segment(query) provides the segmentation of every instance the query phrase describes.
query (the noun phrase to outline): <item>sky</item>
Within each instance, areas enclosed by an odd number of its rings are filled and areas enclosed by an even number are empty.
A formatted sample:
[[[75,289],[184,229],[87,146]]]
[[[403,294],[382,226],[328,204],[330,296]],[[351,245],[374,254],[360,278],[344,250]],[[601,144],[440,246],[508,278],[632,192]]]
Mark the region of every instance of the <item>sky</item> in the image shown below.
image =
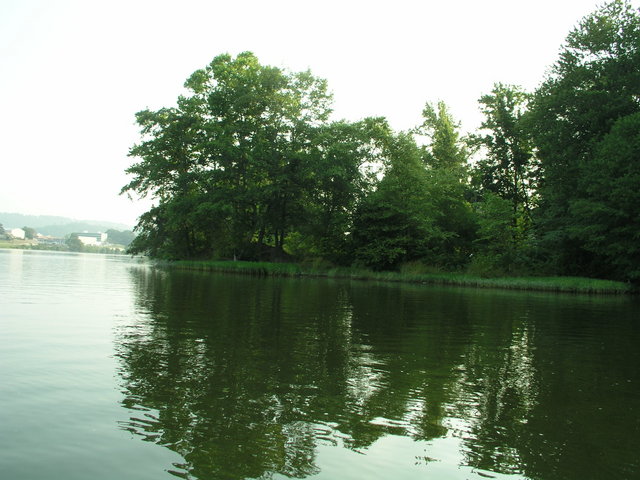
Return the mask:
[[[418,125],[425,102],[445,101],[464,132],[474,131],[482,121],[477,100],[497,82],[519,85],[533,92],[555,60],[567,33],[603,2],[588,0],[414,0],[363,1],[195,0],[166,1],[126,0],[0,0],[0,212],[65,216],[81,220],[102,220],[134,225],[138,216],[151,206],[150,200],[131,200],[118,192],[129,180],[124,170],[134,162],[127,152],[140,139],[134,116],[137,111],[173,106],[187,77],[222,53],[254,52],[262,64],[278,66],[292,71],[311,70],[314,75],[326,79],[334,96],[334,119],[356,120],[369,116],[385,116],[395,130],[405,130]]]

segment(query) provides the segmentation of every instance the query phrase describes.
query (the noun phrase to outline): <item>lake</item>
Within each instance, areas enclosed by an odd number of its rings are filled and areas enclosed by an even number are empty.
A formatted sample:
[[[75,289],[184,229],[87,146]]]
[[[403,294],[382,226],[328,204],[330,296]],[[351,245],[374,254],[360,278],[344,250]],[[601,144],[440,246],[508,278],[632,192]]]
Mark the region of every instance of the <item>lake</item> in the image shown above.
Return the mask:
[[[130,257],[9,250],[0,250],[0,477],[8,479],[286,479],[377,479],[639,479],[640,467],[640,303],[637,297],[603,297],[310,279],[261,278],[161,269]]]

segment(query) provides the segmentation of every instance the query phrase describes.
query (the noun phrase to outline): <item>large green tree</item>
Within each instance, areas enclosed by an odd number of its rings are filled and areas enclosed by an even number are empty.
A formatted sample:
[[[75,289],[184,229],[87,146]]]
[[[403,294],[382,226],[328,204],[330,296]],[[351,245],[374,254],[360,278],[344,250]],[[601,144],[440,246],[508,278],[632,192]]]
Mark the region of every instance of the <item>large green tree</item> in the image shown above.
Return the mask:
[[[494,193],[511,203],[514,221],[518,218],[529,219],[535,186],[536,171],[532,144],[523,125],[523,120],[529,95],[517,86],[496,83],[489,94],[483,95],[479,100],[484,117],[479,135],[474,136],[475,143],[483,148],[483,156],[476,164],[474,177],[481,190]]]
[[[428,195],[432,206],[429,214],[438,229],[442,234],[440,243],[432,249],[431,254],[424,260],[428,263],[451,268],[457,268],[468,261],[476,228],[472,209],[468,200],[469,192],[469,169],[468,162],[470,154],[467,140],[461,136],[459,123],[455,121],[446,104],[440,100],[435,106],[427,102],[423,111],[423,122],[414,132],[427,140],[421,150],[423,163],[426,169],[428,179],[427,184]]]
[[[180,97],[177,107],[161,109],[157,111],[144,110],[136,114],[136,119],[141,128],[143,141],[130,149],[130,156],[141,159],[126,170],[134,178],[123,188],[123,192],[132,191],[153,198],[157,203],[151,210],[142,215],[136,228],[138,235],[129,248],[132,253],[147,253],[157,257],[180,258],[196,257],[211,252],[210,242],[199,242],[197,238],[217,225],[215,217],[204,222],[198,222],[191,207],[202,203],[209,204],[212,199],[202,202],[208,185],[208,174],[204,173],[208,161],[205,149],[206,141],[202,119],[198,116],[191,99]]]
[[[546,79],[533,97],[528,122],[538,153],[543,173],[540,189],[541,200],[537,224],[546,256],[560,273],[616,276],[627,279],[633,272],[608,269],[610,261],[609,249],[625,256],[621,237],[605,233],[602,239],[594,243],[592,237],[594,230],[604,232],[606,215],[584,215],[584,205],[591,204],[595,193],[591,184],[597,177],[599,188],[614,190],[624,185],[625,192],[631,195],[640,188],[639,184],[630,184],[620,176],[621,168],[604,168],[603,162],[619,163],[619,157],[604,158],[602,142],[619,121],[640,111],[640,16],[628,0],[616,0],[606,4],[582,20],[568,36],[557,61]],[[625,234],[628,241],[637,236],[637,232],[632,229]],[[628,161],[638,161],[631,156]]]
[[[442,232],[436,224],[436,218],[440,215],[429,194],[429,177],[422,161],[420,150],[413,139],[409,134],[393,135],[390,131],[383,152],[385,167],[384,176],[376,187],[359,206],[356,213],[352,235],[356,263],[378,270],[395,270],[403,263],[433,257],[433,252],[449,234]]]
[[[193,73],[184,85],[190,94],[179,98],[176,107],[137,113],[137,120],[142,129],[143,141],[131,149],[130,155],[139,160],[126,171],[134,177],[123,189],[156,199],[157,205],[142,217],[137,229],[139,234],[131,250],[172,257],[229,256],[244,258],[260,256],[268,245],[276,252],[282,252],[285,239],[301,218],[304,188],[312,174],[310,147],[316,127],[327,121],[331,98],[324,81],[306,72],[290,73],[275,67],[261,65],[253,53],[245,52],[233,58],[229,55],[219,55],[206,67]]]
[[[599,263],[593,264],[594,274],[640,282],[640,113],[625,116],[616,121],[611,130],[596,147],[594,154],[581,165],[578,189],[582,194],[571,201],[570,212],[573,219],[572,233],[584,240],[584,249],[593,254]]]
[[[468,148],[459,131],[460,127],[459,123],[455,121],[445,102],[439,101],[435,106],[430,103],[426,103],[422,113],[423,117],[423,123],[415,129],[416,134],[426,137],[427,141],[423,148],[423,162],[432,169],[442,168],[458,170],[466,168],[466,164],[469,157]],[[461,171],[459,176],[463,177],[465,173]]]
[[[315,131],[311,142],[310,155],[311,174],[305,185],[303,211],[298,225],[299,241],[298,249],[301,256],[319,257],[332,262],[343,264],[351,263],[351,251],[348,233],[353,230],[353,216],[357,207],[370,192],[376,181],[376,173],[382,160],[382,146],[390,130],[385,120],[381,118],[369,118],[356,122],[339,121],[319,126]]]
[[[518,262],[526,262],[523,254],[530,242],[532,226],[532,211],[535,205],[535,200],[538,170],[533,151],[533,145],[525,128],[524,119],[529,95],[517,86],[496,83],[489,94],[484,95],[478,100],[484,117],[479,133],[471,137],[473,144],[478,150],[479,158],[472,170],[472,184],[474,191],[474,205],[479,226],[478,237],[474,242],[475,251],[473,269],[480,269],[485,273],[500,273],[512,271]]]

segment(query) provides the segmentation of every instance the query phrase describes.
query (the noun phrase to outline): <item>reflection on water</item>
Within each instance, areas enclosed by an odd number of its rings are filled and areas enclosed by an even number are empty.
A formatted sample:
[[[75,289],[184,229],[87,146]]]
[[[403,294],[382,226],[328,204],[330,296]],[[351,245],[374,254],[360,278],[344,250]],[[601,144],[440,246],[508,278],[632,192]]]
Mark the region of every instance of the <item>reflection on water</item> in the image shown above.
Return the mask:
[[[185,460],[167,469],[176,477],[197,479],[305,477],[334,478],[414,478],[430,474],[435,478],[531,478],[542,479],[637,478],[640,425],[639,329],[636,299],[596,298],[301,280],[259,279],[140,268],[129,269],[138,313],[122,319],[117,327],[115,345],[124,405],[131,415],[119,426],[142,439],[171,449]]]

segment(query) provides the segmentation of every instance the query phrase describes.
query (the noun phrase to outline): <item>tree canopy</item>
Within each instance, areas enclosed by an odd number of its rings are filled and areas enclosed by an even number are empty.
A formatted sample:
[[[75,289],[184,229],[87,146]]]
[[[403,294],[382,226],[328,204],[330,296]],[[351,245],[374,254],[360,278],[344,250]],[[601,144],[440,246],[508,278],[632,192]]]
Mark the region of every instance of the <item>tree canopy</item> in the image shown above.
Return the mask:
[[[640,16],[627,0],[613,0],[586,17],[568,34],[557,61],[534,93],[498,82],[478,102],[484,119],[477,132],[465,137],[444,102],[424,105],[422,123],[408,132],[394,132],[384,118],[367,118],[357,121],[331,120],[332,97],[326,81],[308,72],[293,72],[260,63],[254,54],[220,55],[185,81],[186,94],[178,98],[175,106],[136,114],[142,140],[129,150],[134,162],[127,170],[132,180],[121,190],[152,198],[155,205],[140,217],[130,251],[165,258],[319,260],[342,265],[361,265],[376,269],[398,269],[409,262],[450,270],[473,268],[485,274],[513,272],[575,274],[639,281],[639,208]]]
[[[585,216],[586,205],[593,205],[593,188],[589,179],[600,175],[599,183],[605,182],[610,189],[616,189],[623,180],[620,169],[602,167],[610,162],[619,163],[613,157],[603,158],[602,143],[619,121],[640,111],[640,16],[628,1],[614,0],[583,19],[568,35],[557,62],[539,89],[534,93],[529,115],[528,125],[542,168],[542,181],[539,192],[541,201],[538,216],[538,233],[545,249],[553,253],[553,266],[562,273],[614,276],[627,279],[629,273],[615,272],[609,266],[610,255],[606,250],[611,248],[624,254],[615,237],[599,242],[600,248],[595,248],[591,236],[594,231],[604,229],[604,216],[592,214]],[[627,160],[636,164],[639,158],[631,156]],[[596,225],[584,224],[587,218]],[[636,204],[629,213],[638,212]]]

